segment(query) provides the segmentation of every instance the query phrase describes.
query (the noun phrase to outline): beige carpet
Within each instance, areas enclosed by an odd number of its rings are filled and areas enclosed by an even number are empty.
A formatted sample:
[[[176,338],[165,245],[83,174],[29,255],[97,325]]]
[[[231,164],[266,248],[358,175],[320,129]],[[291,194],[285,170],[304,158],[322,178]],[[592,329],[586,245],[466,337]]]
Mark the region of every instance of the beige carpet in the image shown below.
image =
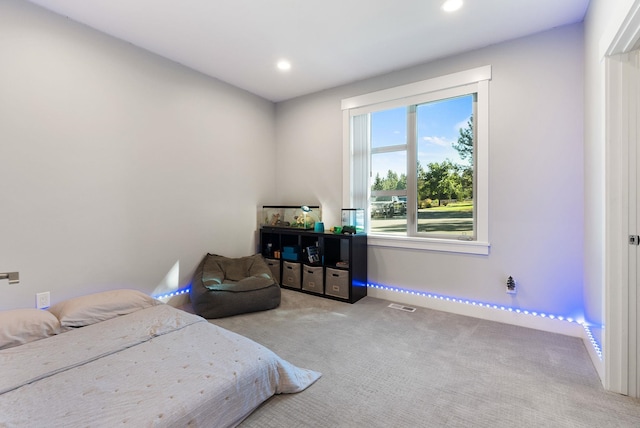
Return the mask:
[[[282,304],[278,309],[211,321],[216,324],[249,337],[266,346],[294,364],[323,372],[323,377],[306,391],[297,394],[274,396],[244,421],[241,427],[492,427],[640,427],[640,401],[604,391],[593,366],[580,339],[421,308],[412,313],[386,307],[390,302],[368,297],[353,305],[329,300],[284,289]]]

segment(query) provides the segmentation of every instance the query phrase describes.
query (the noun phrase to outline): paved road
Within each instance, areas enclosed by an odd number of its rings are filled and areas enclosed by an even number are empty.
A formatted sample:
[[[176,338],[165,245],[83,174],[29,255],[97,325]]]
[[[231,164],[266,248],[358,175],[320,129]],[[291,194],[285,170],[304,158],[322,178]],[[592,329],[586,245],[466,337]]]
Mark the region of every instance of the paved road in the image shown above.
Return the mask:
[[[436,232],[458,234],[465,232],[469,233],[473,231],[473,222],[472,213],[448,212],[437,214],[446,214],[436,216],[430,215],[431,213],[427,213],[419,212],[418,221],[418,232]],[[377,218],[371,219],[371,231],[376,232],[406,232],[407,219],[403,215],[389,219],[381,219]]]

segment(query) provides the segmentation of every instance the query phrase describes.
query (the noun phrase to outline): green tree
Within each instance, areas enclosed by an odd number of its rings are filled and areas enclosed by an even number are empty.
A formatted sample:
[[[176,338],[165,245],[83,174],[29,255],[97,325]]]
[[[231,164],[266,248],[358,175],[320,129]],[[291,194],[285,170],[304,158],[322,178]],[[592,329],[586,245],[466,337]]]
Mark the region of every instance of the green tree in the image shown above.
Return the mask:
[[[418,190],[421,200],[428,199],[438,199],[438,205],[441,205],[443,199],[462,198],[463,193],[461,167],[453,163],[448,159],[440,163],[432,163],[428,164],[427,169],[422,176],[420,182],[420,186]]]
[[[407,178],[406,174],[401,174],[396,187],[396,190],[403,190],[407,189]]]
[[[460,199],[473,199],[473,167],[463,167],[461,176],[462,196]]]
[[[372,190],[383,190],[383,180],[381,179],[379,174],[376,174],[376,176],[372,185]]]
[[[473,168],[474,161],[473,146],[474,148],[473,127],[473,116],[471,116],[467,123],[467,127],[459,129],[459,136],[457,142],[452,144],[453,148],[458,151],[461,158],[468,161]]]
[[[459,129],[459,137],[456,143],[452,144],[453,148],[457,150],[461,158],[468,161],[469,165],[464,166],[460,165],[461,173],[460,175],[461,179],[461,199],[466,199],[473,198],[473,186],[474,150],[474,145],[473,116],[471,116],[467,123],[467,127]]]
[[[372,191],[381,190],[405,190],[407,185],[407,178],[406,174],[402,174],[398,175],[395,171],[388,170],[387,175],[384,179],[380,177],[379,173],[377,173],[371,188]]]
[[[383,186],[383,190],[395,190],[397,186],[399,179],[398,175],[395,171],[388,170],[386,179],[384,181]]]

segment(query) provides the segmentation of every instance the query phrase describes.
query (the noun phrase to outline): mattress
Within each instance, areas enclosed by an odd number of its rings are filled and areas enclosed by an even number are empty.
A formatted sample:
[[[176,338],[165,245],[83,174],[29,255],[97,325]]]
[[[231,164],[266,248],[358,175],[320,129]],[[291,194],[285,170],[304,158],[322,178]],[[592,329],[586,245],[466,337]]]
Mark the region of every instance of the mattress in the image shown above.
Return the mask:
[[[275,394],[300,392],[317,380],[321,373],[297,367],[282,359],[270,350],[249,339],[214,325],[202,318],[166,305],[158,305],[51,337],[0,351],[0,427],[53,426],[77,427],[82,426],[100,427],[129,426],[135,427],[166,426],[232,427],[238,424],[265,400]]]

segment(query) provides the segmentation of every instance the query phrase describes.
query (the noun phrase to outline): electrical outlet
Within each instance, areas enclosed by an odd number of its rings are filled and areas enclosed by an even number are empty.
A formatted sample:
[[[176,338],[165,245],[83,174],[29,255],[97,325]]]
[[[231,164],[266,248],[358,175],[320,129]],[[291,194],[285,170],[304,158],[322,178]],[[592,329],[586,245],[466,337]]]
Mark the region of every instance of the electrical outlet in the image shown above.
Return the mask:
[[[42,292],[36,294],[36,308],[39,309],[44,309],[49,307],[50,305],[50,292]]]

